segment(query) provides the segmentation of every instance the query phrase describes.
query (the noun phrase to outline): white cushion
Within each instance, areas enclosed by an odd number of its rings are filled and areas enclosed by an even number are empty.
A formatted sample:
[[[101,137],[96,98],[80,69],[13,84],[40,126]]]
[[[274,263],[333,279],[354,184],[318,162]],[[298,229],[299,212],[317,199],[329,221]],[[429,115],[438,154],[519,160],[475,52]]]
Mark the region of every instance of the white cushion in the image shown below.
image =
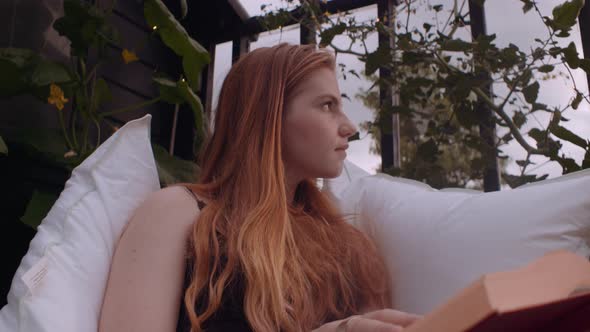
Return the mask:
[[[324,181],[328,191],[332,182],[336,183],[338,190],[331,193],[337,198],[343,212],[355,214],[351,222],[365,231],[374,238],[391,272],[393,284],[392,295],[396,309],[422,314],[428,313],[485,273],[516,268],[553,250],[565,249],[586,257],[590,256],[590,169],[502,191],[485,193],[473,190],[448,188],[437,190],[421,182],[382,174],[371,175],[359,172],[354,179],[343,173],[340,178]]]
[[[151,116],[147,115],[140,119],[128,122],[116,132],[75,169],[58,199],[40,225],[14,276],[7,298],[7,303],[0,311],[0,331],[39,332],[96,332],[105,287],[116,242],[132,213],[149,193],[160,188],[156,166],[150,142],[150,130]]]

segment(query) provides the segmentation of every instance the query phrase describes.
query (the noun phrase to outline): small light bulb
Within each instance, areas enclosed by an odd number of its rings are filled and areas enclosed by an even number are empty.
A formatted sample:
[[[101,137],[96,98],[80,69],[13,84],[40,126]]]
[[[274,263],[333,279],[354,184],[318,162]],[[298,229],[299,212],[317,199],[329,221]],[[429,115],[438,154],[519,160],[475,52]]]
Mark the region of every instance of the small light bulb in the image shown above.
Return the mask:
[[[156,31],[158,27],[155,25],[151,28],[155,31],[155,29]]]

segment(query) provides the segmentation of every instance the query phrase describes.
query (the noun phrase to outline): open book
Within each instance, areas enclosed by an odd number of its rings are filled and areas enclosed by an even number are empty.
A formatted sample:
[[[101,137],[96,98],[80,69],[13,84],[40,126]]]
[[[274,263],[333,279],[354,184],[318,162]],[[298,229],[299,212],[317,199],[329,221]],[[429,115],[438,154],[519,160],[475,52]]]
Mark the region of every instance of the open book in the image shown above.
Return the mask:
[[[590,332],[590,260],[568,251],[561,250],[549,253],[521,268],[508,271],[486,274],[419,321],[404,330],[406,332],[482,332],[503,331],[533,332]]]

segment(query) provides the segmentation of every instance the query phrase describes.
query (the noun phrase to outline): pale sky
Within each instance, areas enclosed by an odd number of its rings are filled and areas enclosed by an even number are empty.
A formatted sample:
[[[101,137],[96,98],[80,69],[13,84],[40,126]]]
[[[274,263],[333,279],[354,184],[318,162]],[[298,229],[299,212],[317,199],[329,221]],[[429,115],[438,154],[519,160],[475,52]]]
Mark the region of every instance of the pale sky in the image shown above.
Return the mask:
[[[534,46],[530,42],[536,37],[545,38],[546,30],[535,11],[530,11],[524,16],[522,12],[522,2],[515,0],[485,1],[486,20],[488,33],[497,33],[496,45],[503,48],[510,43],[516,44],[523,52]],[[353,97],[362,89],[367,89],[370,85],[368,81],[348,75],[346,80],[339,76],[340,91],[351,97],[351,101],[343,100],[344,111],[356,124],[372,120],[372,113]],[[574,97],[566,79],[558,78],[550,81],[540,81],[539,102],[552,106],[563,106]],[[361,131],[361,140],[351,142],[347,159],[370,173],[375,173],[380,163],[380,156],[368,153],[372,137]],[[570,120],[561,124],[583,138],[590,139],[590,106],[584,101],[577,110],[568,110],[562,115]],[[214,91],[213,105],[216,105],[221,84],[231,64],[231,42],[217,45],[215,62]],[[258,40],[251,44],[251,49],[274,45],[281,42],[299,43],[299,27],[291,26],[279,31],[260,34]],[[512,174],[520,174],[520,168],[514,161],[525,158],[527,152],[514,140],[503,146],[503,152],[512,158],[507,167],[508,172]],[[562,174],[561,166],[555,162],[544,163],[546,157],[531,158],[537,165],[529,165],[527,173],[532,170],[532,174],[549,174],[549,179]],[[240,0],[249,15],[261,15],[260,5],[271,3],[278,8],[285,2],[280,0]],[[583,149],[567,142],[563,142],[562,153],[580,163],[583,158]],[[358,72],[363,71],[363,64],[353,56],[338,54],[337,63],[344,63],[348,69],[354,69]],[[376,5],[372,5],[353,12],[357,21],[375,19],[377,15]],[[521,132],[525,133],[534,125],[546,125],[549,120],[548,113],[538,112],[523,127]],[[588,94],[588,88],[584,73],[580,68],[572,71],[578,88]],[[550,16],[552,8],[562,1],[548,0],[537,3],[544,15]],[[576,44],[578,52],[583,56],[578,25],[576,26],[570,39],[563,41],[566,46],[572,39]],[[442,4],[446,10],[451,8],[453,0],[420,0],[429,5]],[[333,41],[338,46],[347,47],[349,42],[347,37],[339,36]],[[367,40],[370,50],[377,47],[377,36],[373,35]],[[462,38],[469,38],[469,30],[465,29],[455,36]],[[499,87],[494,87],[494,93],[501,95],[506,92]],[[535,145],[534,139],[524,136],[530,144]],[[503,128],[499,127],[498,135],[504,135]],[[446,16],[442,18],[443,11],[438,19],[444,23]],[[423,22],[413,22],[419,26]],[[503,186],[502,190],[510,188]]]

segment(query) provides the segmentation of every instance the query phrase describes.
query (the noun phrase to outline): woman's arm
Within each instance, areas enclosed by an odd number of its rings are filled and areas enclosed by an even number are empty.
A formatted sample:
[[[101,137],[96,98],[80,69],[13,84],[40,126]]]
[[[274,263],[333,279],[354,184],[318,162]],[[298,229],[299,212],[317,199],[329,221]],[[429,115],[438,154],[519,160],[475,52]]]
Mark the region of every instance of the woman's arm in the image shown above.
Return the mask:
[[[185,269],[185,256],[187,239],[199,212],[197,204],[183,187],[170,187],[152,193],[135,212],[119,241],[114,254],[99,321],[99,332],[136,331],[146,332],[153,331],[162,332],[175,331],[178,319],[182,294]]]
[[[343,331],[350,332],[402,332],[404,329],[422,318],[422,316],[391,309],[381,309],[363,314],[351,316],[347,318],[325,324],[312,331],[313,332],[339,332]]]

